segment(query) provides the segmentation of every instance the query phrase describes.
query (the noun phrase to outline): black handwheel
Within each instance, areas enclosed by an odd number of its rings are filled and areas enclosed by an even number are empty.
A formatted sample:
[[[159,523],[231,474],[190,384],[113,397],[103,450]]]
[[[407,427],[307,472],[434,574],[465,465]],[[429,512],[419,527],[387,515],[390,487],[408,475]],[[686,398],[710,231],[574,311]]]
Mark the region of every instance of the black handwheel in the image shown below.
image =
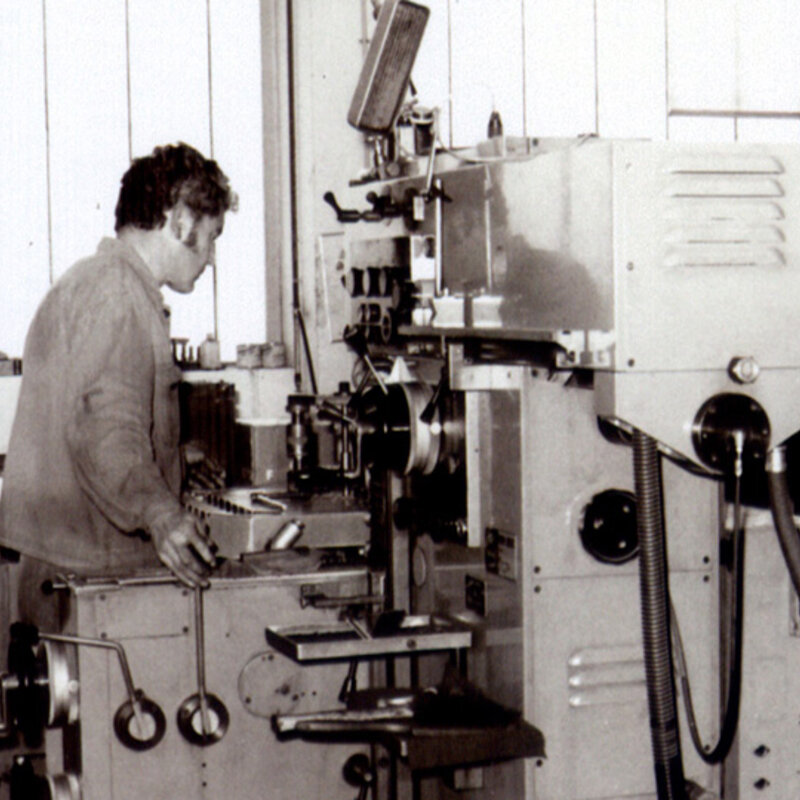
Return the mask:
[[[207,711],[208,729],[203,723],[201,703],[201,695],[197,693],[187,698],[180,706],[177,713],[177,724],[181,733],[190,743],[200,746],[205,746],[213,744],[222,739],[229,725],[229,713],[226,707],[218,697],[209,693],[204,694]]]
[[[114,718],[114,730],[121,743],[130,749],[137,751],[142,751],[150,749],[158,744],[163,737],[166,729],[166,720],[163,711],[156,703],[145,696],[141,690],[136,690],[136,696],[141,713],[140,717],[145,730],[141,730],[132,702],[128,700],[119,707]]]

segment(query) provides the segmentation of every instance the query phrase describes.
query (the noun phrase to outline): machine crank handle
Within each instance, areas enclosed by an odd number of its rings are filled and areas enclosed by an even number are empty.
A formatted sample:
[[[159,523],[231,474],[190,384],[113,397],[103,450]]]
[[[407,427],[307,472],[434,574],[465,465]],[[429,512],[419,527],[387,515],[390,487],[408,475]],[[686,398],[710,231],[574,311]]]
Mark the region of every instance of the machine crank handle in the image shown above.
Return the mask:
[[[55,727],[72,724],[78,720],[78,681],[71,676],[63,645],[89,646],[115,650],[118,656],[128,699],[118,710],[114,720],[115,730],[122,743],[134,750],[143,750],[155,746],[163,737],[166,727],[163,711],[134,686],[125,651],[119,642],[108,640],[41,632],[34,626],[17,622],[11,626],[8,672],[0,677],[0,736],[10,735],[15,727],[20,730],[27,742],[38,741],[44,727]],[[120,716],[126,721],[124,731],[120,726]],[[128,727],[131,722],[135,722],[135,729]]]
[[[323,196],[323,200],[332,207],[336,214],[337,221],[344,223],[351,222],[355,222],[359,221],[361,217],[360,212],[354,209],[342,209],[339,205],[333,192],[327,191]]]
[[[184,738],[192,744],[204,747],[220,741],[227,731],[230,720],[229,712],[221,699],[206,689],[205,666],[205,649],[203,587],[196,587],[194,593],[195,648],[198,691],[184,700],[179,707],[177,716],[178,728]]]
[[[128,698],[117,711],[114,718],[114,726],[117,736],[125,746],[138,751],[149,749],[159,743],[167,727],[162,709],[144,694],[142,690],[135,687],[125,649],[119,641],[62,634],[46,633],[39,633],[39,638],[44,641],[113,650],[117,655]],[[135,730],[131,724],[135,722]]]
[[[39,639],[46,641],[58,642],[80,646],[88,646],[115,650],[117,654],[122,674],[129,700],[134,706],[138,706],[136,695],[137,691],[134,685],[127,657],[123,646],[117,641],[59,634],[39,633]]]
[[[389,194],[379,196],[373,190],[366,195],[367,200],[373,207],[375,212],[380,218],[399,217],[404,213],[403,207],[395,203]]]
[[[374,206],[373,209],[362,211],[355,209],[345,209],[341,208],[333,192],[327,191],[323,196],[323,200],[331,206],[335,211],[338,222],[345,223],[351,223],[361,221],[379,221],[383,219],[383,213]]]

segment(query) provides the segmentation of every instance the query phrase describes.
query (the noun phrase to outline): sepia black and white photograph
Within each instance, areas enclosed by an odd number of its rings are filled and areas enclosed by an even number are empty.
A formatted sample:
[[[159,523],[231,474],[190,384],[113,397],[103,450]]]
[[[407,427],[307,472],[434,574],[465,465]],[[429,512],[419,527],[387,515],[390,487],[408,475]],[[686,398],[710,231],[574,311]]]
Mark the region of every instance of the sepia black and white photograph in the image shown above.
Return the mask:
[[[0,0],[0,286],[0,800],[798,800],[800,789],[800,342],[793,325],[800,306],[800,6],[792,0]]]

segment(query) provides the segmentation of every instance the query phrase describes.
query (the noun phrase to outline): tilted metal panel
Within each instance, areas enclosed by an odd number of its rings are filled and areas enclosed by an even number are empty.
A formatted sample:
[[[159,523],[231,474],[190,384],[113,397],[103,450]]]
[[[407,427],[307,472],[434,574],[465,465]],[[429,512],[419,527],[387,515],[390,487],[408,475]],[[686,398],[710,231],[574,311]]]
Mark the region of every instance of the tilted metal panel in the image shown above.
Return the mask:
[[[612,176],[611,147],[609,143],[594,142],[584,145],[577,142],[525,161],[505,163],[490,170],[490,250],[495,283],[493,290],[503,296],[500,314],[503,325],[521,330],[610,330],[613,322],[612,221]]]

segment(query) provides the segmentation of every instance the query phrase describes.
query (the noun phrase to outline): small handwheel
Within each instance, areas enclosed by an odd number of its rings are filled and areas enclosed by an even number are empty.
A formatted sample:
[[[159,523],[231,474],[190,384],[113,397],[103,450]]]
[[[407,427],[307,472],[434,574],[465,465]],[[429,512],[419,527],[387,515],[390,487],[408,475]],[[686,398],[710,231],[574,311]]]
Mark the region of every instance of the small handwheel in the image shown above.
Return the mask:
[[[213,744],[222,739],[227,730],[229,723],[229,713],[226,707],[218,697],[209,693],[205,693],[205,699],[207,714],[207,726],[203,725],[201,702],[201,695],[196,693],[185,700],[178,709],[177,716],[177,724],[181,733],[190,743],[200,746],[205,746]]]
[[[130,749],[138,751],[148,750],[157,745],[163,737],[166,729],[166,720],[163,711],[156,703],[145,696],[141,690],[136,690],[136,696],[141,712],[139,720],[134,712],[133,703],[129,700],[123,703],[117,711],[114,718],[114,730],[121,743]]]

